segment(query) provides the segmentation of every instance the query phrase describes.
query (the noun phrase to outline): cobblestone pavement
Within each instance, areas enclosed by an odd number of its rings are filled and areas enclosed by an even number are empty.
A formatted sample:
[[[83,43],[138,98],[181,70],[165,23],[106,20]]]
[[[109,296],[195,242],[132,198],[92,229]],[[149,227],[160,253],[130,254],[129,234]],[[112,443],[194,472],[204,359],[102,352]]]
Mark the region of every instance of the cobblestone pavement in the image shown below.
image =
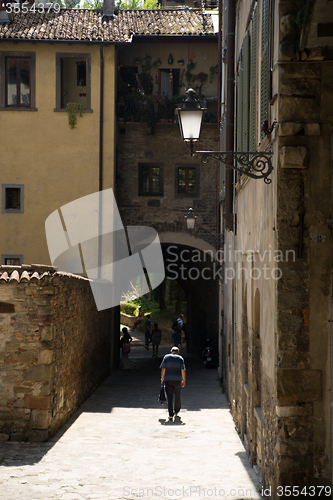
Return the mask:
[[[159,364],[163,355],[169,352],[170,344],[160,345],[159,359],[152,358],[152,352],[142,348],[142,334],[137,331],[130,356],[132,370],[114,372],[91,396],[56,435],[47,443],[26,443],[8,442],[0,444],[0,500],[111,500],[144,498],[148,499],[179,500],[187,498],[240,499],[260,498],[258,491],[258,479],[248,461],[246,453],[235,429],[226,398],[221,389],[216,370],[206,370],[200,360],[181,351],[185,359],[187,370],[187,385],[182,391],[181,422],[167,422],[167,408],[158,402],[160,383]]]

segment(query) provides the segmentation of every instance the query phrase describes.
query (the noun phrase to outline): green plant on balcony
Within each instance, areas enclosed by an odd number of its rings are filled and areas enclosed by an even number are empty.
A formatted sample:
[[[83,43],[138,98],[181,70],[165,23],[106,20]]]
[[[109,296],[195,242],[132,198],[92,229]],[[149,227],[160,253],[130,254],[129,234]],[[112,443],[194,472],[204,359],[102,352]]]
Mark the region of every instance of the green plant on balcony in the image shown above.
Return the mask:
[[[192,74],[192,70],[195,68],[196,64],[196,63],[191,60],[188,62],[187,67],[185,74],[185,78],[188,84],[188,86],[195,81],[197,77],[195,77],[197,76]]]
[[[208,74],[201,72],[197,75],[197,80],[198,80],[200,84],[199,87],[198,94],[201,94],[202,92],[203,85],[204,85],[208,78]]]
[[[83,108],[81,103],[71,102],[70,102],[66,104],[66,109],[68,114],[69,124],[72,130],[75,126],[77,122],[77,115],[79,114],[80,117],[83,117],[82,112]]]

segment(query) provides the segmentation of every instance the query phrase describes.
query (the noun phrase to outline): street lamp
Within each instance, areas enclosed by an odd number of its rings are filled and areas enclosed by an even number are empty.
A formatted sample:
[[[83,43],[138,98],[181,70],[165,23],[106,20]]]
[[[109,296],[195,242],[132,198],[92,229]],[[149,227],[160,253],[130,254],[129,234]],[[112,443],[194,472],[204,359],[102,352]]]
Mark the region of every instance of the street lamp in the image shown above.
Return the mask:
[[[206,237],[202,239],[214,237],[216,242],[216,243],[220,245],[224,243],[224,235],[221,233],[211,233],[208,232],[204,233],[195,233],[194,236],[197,236]],[[195,222],[197,217],[193,212],[193,208],[189,208],[188,214],[185,217],[188,231],[189,230],[193,230],[195,226]]]
[[[195,221],[197,217],[194,215],[193,210],[192,208],[189,208],[189,212],[188,213],[185,217],[187,226],[187,229],[191,230],[194,229],[195,223]]]
[[[185,143],[190,149],[190,154],[191,158],[195,154],[199,154],[202,156],[201,161],[206,164],[209,158],[213,158],[223,163],[229,167],[245,175],[254,179],[264,179],[265,184],[270,184],[272,180],[268,178],[273,170],[271,159],[273,152],[243,152],[199,151],[193,152],[193,144],[199,140],[203,116],[206,109],[200,106],[200,102],[194,99],[195,91],[191,88],[186,92],[187,98],[184,103],[180,104],[176,111],[178,112],[181,135]]]
[[[177,108],[179,119],[179,123],[181,135],[183,140],[187,146],[191,148],[191,152],[190,155],[193,156],[193,143],[199,141],[203,116],[206,109],[201,107],[200,102],[195,100],[193,96],[197,93],[194,90],[190,88],[186,93],[188,96],[184,103]]]

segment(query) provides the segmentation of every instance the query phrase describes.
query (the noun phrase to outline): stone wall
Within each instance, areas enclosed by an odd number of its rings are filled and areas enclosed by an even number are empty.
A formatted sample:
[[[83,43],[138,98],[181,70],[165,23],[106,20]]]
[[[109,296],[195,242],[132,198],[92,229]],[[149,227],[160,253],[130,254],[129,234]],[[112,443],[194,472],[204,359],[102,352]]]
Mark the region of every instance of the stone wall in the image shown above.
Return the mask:
[[[323,78],[325,62],[312,61],[310,52],[306,59],[293,65],[281,64],[279,68],[280,95],[278,102],[281,124],[278,131],[279,162],[277,195],[279,203],[277,212],[278,248],[282,250],[294,249],[296,257],[294,261],[279,264],[283,273],[278,285],[277,316],[277,397],[278,439],[275,449],[279,456],[277,467],[277,482],[282,485],[297,484],[301,485],[326,484],[330,483],[330,441],[329,358],[330,332],[329,328],[332,266],[332,247],[331,230],[326,226],[332,211],[330,137],[332,125],[323,122],[326,113],[332,112],[331,99],[327,99],[327,108],[324,113],[320,110],[322,97],[328,90],[329,81]],[[316,240],[315,234],[325,235],[324,243]]]
[[[48,270],[43,273],[40,266],[32,268],[28,265],[10,272],[4,271],[5,265],[0,270],[0,439],[42,441],[53,435],[110,372],[112,310],[98,312],[91,292],[88,280],[77,276],[58,273]]]
[[[189,151],[181,139],[178,124],[156,124],[153,135],[147,135],[146,125],[135,123],[118,124],[117,185],[117,200],[122,220],[124,225],[142,225],[154,227],[158,232],[186,232],[184,216],[188,213],[188,208],[192,207],[197,216],[196,231],[207,231],[216,233],[217,189],[217,162],[213,160],[203,165],[198,157],[190,158]],[[138,179],[139,163],[151,164],[155,163],[163,167],[163,196],[138,196]],[[199,191],[196,197],[177,195],[175,191],[175,175],[177,166],[196,166],[199,170]],[[216,150],[217,144],[215,140],[217,133],[215,124],[202,126],[201,140],[194,149]]]
[[[272,150],[274,167],[271,185],[265,186],[258,181],[241,181],[236,187],[237,232],[234,246],[245,257],[252,248],[257,255],[254,266],[260,268],[265,250],[280,253],[276,260],[270,259],[269,266],[278,266],[280,277],[277,281],[265,279],[241,281],[241,277],[236,281],[235,294],[229,282],[226,287],[225,334],[232,351],[234,325],[236,332],[235,365],[228,363],[228,396],[233,399],[233,413],[246,444],[251,462],[258,465],[264,488],[272,487],[272,500],[278,500],[277,486],[300,486],[327,485],[331,483],[332,466],[331,459],[332,440],[331,417],[331,386],[332,360],[330,356],[330,329],[332,290],[332,138],[333,116],[332,81],[333,75],[332,54],[318,47],[299,51],[299,35],[292,18],[298,9],[297,2],[276,2],[274,17],[274,37],[272,49],[272,85],[269,112],[269,126],[276,120],[278,126],[257,145],[260,150]],[[241,324],[247,314],[247,328],[248,384],[243,392],[245,358],[243,350],[244,342]],[[259,329],[255,326],[256,289],[260,295]],[[261,333],[259,364],[254,363],[256,352],[255,341],[257,332]],[[240,6],[239,19],[249,19],[245,4]],[[247,284],[247,302],[242,299]],[[244,32],[239,29],[239,39],[243,40]],[[235,310],[235,326],[231,321]],[[258,1],[259,17],[261,7]],[[256,387],[259,381],[259,393]]]
[[[214,351],[218,353],[218,304],[219,296],[218,279],[197,278],[195,268],[193,274],[187,273],[192,267],[201,268],[208,266],[212,275],[213,263],[191,260],[190,253],[192,248],[214,249],[216,239],[206,239],[201,235],[192,238],[186,227],[185,218],[191,206],[197,218],[193,236],[197,233],[217,233],[218,187],[217,180],[218,166],[215,159],[203,165],[199,156],[190,157],[189,150],[182,141],[178,124],[156,124],[152,135],[147,135],[146,125],[138,123],[122,123],[118,122],[117,185],[117,201],[124,226],[131,225],[150,226],[157,230],[163,248],[167,277],[177,280],[185,292],[187,301],[188,347],[191,351],[201,355],[207,337],[212,338]],[[163,196],[139,196],[139,163],[161,166],[163,170]],[[198,171],[198,180],[199,188],[195,195],[177,193],[176,184],[176,171],[177,167],[196,167]],[[203,124],[200,142],[196,144],[195,150],[216,150],[217,124]],[[168,255],[167,247],[173,245],[173,252],[181,253],[182,249],[186,252],[186,260],[179,257],[176,263],[172,265],[172,272],[167,269],[167,262],[176,262]],[[180,271],[184,267],[184,277]]]

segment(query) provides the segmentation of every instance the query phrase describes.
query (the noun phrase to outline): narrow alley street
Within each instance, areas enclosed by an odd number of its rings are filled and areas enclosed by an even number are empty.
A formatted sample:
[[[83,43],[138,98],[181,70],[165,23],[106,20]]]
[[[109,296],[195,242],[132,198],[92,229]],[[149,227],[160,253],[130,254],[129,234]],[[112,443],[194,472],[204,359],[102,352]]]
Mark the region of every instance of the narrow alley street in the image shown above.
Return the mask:
[[[199,359],[180,351],[185,359],[187,371],[187,385],[182,391],[181,422],[167,422],[167,408],[158,401],[160,379],[159,366],[162,356],[171,350],[169,344],[160,345],[159,359],[152,358],[152,350],[146,351],[142,346],[141,334],[135,331],[136,337],[130,354],[131,370],[115,372],[100,386],[69,421],[48,443],[26,443],[8,442],[0,444],[0,500],[110,500],[144,498],[150,499],[159,498],[165,499],[202,498],[245,499],[260,498],[258,478],[250,465],[245,451],[235,429],[226,398],[219,384],[216,370],[206,370]]]

